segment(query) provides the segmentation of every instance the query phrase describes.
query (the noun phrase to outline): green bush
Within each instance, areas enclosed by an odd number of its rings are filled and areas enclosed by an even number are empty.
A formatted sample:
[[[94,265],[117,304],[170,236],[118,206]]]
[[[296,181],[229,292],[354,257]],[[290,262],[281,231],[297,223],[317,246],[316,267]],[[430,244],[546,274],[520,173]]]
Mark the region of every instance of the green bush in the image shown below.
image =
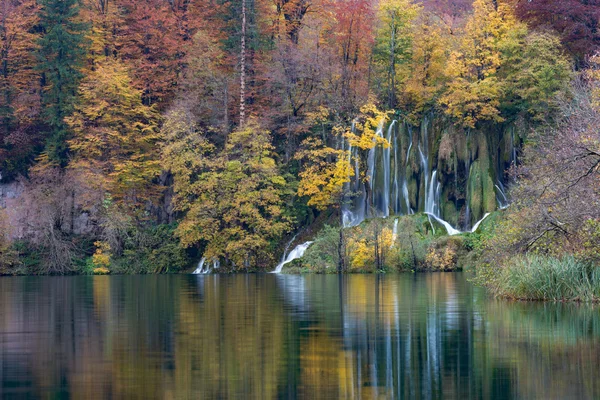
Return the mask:
[[[571,256],[559,258],[535,255],[528,255],[511,258],[504,267],[496,269],[488,283],[492,290],[499,296],[522,300],[579,301],[588,302],[600,300],[600,268],[578,260]]]
[[[323,229],[321,229],[314,240],[313,244],[309,246],[301,260],[303,266],[315,272],[322,272],[337,271],[337,268],[339,260],[338,248],[339,242],[339,228],[328,225],[324,225]]]
[[[174,273],[190,267],[191,260],[186,251],[180,244],[174,233],[175,225],[159,225],[133,232],[127,239],[124,247],[123,254],[119,257],[115,257],[110,266],[111,272],[116,273],[137,274],[160,273]]]

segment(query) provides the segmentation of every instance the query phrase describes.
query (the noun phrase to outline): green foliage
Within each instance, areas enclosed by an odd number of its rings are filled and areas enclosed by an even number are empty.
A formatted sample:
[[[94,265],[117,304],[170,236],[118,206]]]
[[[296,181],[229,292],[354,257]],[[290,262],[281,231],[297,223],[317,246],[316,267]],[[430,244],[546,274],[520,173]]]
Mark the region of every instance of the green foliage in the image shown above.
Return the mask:
[[[406,78],[409,74],[407,68],[410,62],[413,36],[414,22],[422,7],[411,0],[381,0],[378,5],[377,14],[379,20],[378,27],[375,37],[375,44],[373,52],[373,60],[381,76],[385,77],[382,81],[383,97],[387,98],[386,104],[390,109],[396,106],[398,87]]]
[[[544,120],[557,111],[556,99],[558,95],[566,93],[569,87],[569,82],[572,76],[571,64],[562,52],[559,39],[551,34],[543,32],[531,32],[526,38],[504,44],[503,53],[505,58],[507,87],[503,106],[505,112],[512,113],[524,112],[527,116],[539,121]]]
[[[532,255],[513,257],[504,267],[496,270],[488,280],[488,286],[499,296],[522,300],[530,300],[577,301],[588,302],[600,300],[600,268],[577,260],[571,256],[567,256],[560,258]]]
[[[150,273],[157,274],[172,273],[179,272],[190,267],[192,262],[185,249],[180,243],[175,233],[176,229],[176,225],[159,225],[148,228],[134,231],[125,242],[123,253],[121,257],[114,258],[108,267],[104,267],[113,273],[142,274]]]
[[[53,160],[66,162],[67,147],[65,141],[67,137],[67,127],[63,119],[72,113],[79,82],[83,76],[82,72],[83,60],[86,53],[86,41],[85,37],[87,25],[79,21],[79,0],[39,0],[41,6],[39,15],[40,27],[44,32],[37,42],[38,47],[37,54],[39,62],[37,66],[38,71],[42,74],[44,114],[50,130],[47,140],[47,152]]]
[[[339,228],[328,225],[325,225],[321,231],[319,231],[312,244],[308,248],[301,260],[303,266],[304,266],[315,272],[322,272],[335,271],[339,263],[339,255],[338,251],[339,237]]]

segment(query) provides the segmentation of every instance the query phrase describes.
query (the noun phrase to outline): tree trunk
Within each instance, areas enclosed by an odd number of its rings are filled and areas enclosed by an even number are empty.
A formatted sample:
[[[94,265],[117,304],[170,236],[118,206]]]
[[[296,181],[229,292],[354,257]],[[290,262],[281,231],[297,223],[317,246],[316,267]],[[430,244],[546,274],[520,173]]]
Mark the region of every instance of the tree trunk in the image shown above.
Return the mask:
[[[241,71],[240,78],[240,127],[243,127],[245,123],[245,99],[246,77],[246,0],[242,0],[242,18],[241,41],[241,63],[240,67]]]

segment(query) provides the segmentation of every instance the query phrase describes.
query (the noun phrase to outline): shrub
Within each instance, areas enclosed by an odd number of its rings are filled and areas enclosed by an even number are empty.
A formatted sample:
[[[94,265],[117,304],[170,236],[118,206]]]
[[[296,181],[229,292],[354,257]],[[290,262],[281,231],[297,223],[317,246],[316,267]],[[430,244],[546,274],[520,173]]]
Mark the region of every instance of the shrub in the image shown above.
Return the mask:
[[[512,257],[503,268],[495,269],[487,284],[498,296],[522,300],[542,300],[591,302],[600,300],[600,268],[578,260],[571,256],[559,258],[535,255]]]

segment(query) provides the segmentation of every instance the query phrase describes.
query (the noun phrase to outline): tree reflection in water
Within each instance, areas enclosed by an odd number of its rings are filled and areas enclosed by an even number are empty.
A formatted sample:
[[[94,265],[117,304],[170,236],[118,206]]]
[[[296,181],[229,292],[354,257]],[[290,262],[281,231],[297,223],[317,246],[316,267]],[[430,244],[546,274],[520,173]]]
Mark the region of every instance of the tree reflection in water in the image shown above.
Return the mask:
[[[512,303],[490,299],[481,291],[473,288],[463,274],[431,274],[330,276],[247,275],[2,278],[0,284],[0,396],[29,397],[120,398],[377,398],[597,398],[600,394],[600,309],[584,305]]]

